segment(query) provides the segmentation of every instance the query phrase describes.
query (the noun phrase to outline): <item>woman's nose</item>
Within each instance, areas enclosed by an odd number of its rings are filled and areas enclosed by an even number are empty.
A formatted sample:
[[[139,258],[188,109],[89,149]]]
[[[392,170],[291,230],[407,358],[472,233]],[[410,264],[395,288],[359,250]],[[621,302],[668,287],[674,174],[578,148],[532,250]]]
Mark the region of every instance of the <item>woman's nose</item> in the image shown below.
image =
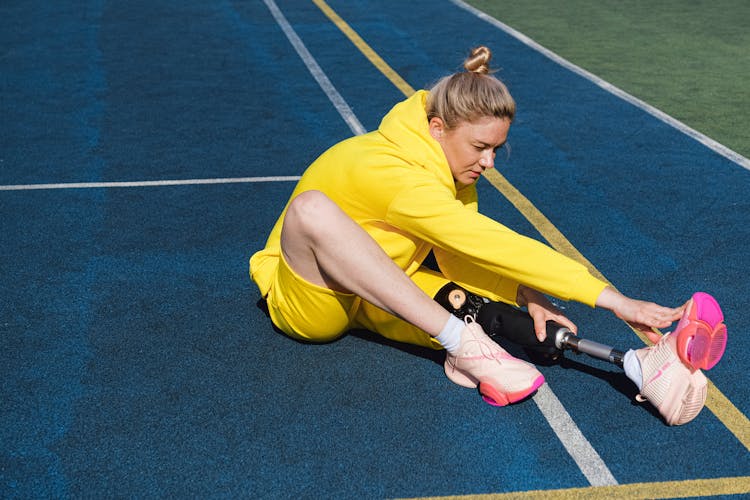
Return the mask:
[[[491,152],[484,153],[480,158],[479,163],[482,168],[493,168],[494,166],[494,152],[490,151]]]

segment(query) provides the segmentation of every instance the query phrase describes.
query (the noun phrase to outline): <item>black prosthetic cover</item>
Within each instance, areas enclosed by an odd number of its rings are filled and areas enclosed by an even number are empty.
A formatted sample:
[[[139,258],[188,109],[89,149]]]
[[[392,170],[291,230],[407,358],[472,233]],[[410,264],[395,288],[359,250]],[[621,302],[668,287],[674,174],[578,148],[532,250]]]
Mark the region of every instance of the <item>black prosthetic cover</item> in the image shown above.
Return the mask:
[[[434,300],[459,319],[464,320],[466,316],[470,316],[475,319],[479,310],[485,304],[485,300],[477,295],[473,294],[457,284],[450,282],[440,289],[435,296]]]
[[[477,321],[487,332],[492,332],[492,336],[502,337],[520,346],[531,349],[545,356],[557,357],[563,352],[555,346],[555,338],[557,331],[561,328],[559,324],[551,321],[547,321],[547,335],[543,343],[539,341],[535,333],[533,320],[528,313],[507,304],[496,302],[489,302],[478,312]]]
[[[535,334],[533,320],[526,312],[504,303],[488,301],[468,291],[454,283],[448,283],[435,295],[435,300],[450,312],[463,320],[468,315],[472,316],[482,327],[489,336],[494,339],[502,338],[510,341],[522,347],[530,349],[545,356],[557,357],[563,352],[555,346],[555,337],[560,325],[550,321],[547,325],[547,339],[540,343]]]

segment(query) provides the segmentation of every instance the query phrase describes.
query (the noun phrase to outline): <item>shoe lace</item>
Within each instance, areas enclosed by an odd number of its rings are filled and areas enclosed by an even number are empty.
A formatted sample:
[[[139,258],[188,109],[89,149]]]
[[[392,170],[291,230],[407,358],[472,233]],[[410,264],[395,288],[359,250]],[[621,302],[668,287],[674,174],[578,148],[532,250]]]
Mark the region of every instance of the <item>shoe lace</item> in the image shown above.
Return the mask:
[[[473,339],[470,341],[480,346],[479,347],[479,354],[486,359],[494,360],[499,362],[503,358],[508,358],[509,356],[502,348],[493,342],[489,343],[480,338],[475,337],[472,332]],[[464,316],[464,323],[467,325],[474,323],[478,324],[474,315],[468,314]]]

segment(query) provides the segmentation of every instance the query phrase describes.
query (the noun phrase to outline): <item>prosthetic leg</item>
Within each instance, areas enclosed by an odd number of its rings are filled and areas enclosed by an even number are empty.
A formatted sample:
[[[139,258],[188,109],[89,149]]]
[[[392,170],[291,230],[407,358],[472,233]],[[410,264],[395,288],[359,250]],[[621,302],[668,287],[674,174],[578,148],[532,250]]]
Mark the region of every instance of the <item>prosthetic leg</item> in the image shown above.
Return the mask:
[[[584,353],[598,359],[608,361],[622,368],[623,366],[625,353],[610,346],[593,341],[580,338],[568,329],[559,325],[555,325],[558,327],[554,337],[556,346],[561,350],[572,350],[578,353]]]
[[[551,321],[547,322],[547,336],[544,342],[540,342],[535,335],[533,321],[528,313],[507,304],[490,301],[468,291],[454,283],[448,283],[433,298],[450,312],[462,320],[468,315],[476,320],[493,340],[503,339],[530,350],[548,359],[555,360],[559,359],[565,350],[571,350],[577,353],[584,353],[598,359],[605,360],[622,368],[624,352],[594,341],[582,339],[565,327]]]

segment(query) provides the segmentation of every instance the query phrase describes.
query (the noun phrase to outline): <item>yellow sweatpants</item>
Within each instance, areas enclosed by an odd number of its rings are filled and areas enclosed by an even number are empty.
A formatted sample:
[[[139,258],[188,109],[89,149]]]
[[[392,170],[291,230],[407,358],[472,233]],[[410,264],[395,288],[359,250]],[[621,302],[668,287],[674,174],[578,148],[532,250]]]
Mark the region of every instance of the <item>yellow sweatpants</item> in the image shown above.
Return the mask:
[[[266,298],[271,319],[278,328],[291,337],[312,342],[326,342],[334,340],[349,330],[359,328],[370,330],[392,340],[437,349],[443,349],[441,345],[432,337],[420,329],[399,318],[392,315],[352,294],[341,293],[309,283],[302,278],[287,264],[282,255],[271,287]],[[449,280],[437,272],[423,267],[410,277],[428,296],[433,297]]]

